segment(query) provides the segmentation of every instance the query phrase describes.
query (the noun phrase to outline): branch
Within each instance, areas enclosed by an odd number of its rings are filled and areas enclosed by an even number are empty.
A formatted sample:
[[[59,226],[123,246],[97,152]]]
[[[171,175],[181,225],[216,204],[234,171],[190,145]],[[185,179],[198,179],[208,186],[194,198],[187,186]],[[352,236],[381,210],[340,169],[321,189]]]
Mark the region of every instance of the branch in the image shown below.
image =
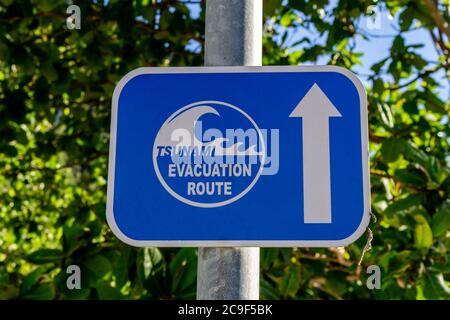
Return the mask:
[[[414,78],[409,81],[408,81],[403,84],[395,86],[389,87],[388,90],[393,91],[406,87],[422,78],[430,75],[440,70],[441,69],[441,65],[438,65],[438,66],[432,69],[429,69],[424,71],[420,73]]]
[[[353,262],[340,259],[336,258],[332,258],[324,255],[322,256],[318,255],[318,256],[301,253],[298,259],[300,262],[302,258],[303,259],[315,261],[320,261],[334,263],[348,267],[352,265],[354,263]]]
[[[444,66],[446,70],[450,70],[450,52],[449,48],[446,47],[445,44],[442,39],[437,37],[432,30],[429,30],[430,36],[431,36],[435,46],[438,55],[444,55],[445,57],[444,62]],[[442,52],[439,52],[439,48],[440,50]]]
[[[430,14],[432,18],[441,32],[445,34],[446,34],[447,38],[450,39],[450,27],[448,23],[441,15],[438,8],[437,3],[433,0],[424,0],[424,2],[429,11]]]

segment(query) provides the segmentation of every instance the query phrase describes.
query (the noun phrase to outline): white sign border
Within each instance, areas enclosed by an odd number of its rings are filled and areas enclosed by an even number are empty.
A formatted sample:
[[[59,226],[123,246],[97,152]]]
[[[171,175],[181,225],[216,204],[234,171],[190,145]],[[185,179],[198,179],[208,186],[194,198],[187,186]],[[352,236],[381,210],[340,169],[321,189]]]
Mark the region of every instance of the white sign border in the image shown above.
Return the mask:
[[[340,247],[348,245],[357,240],[365,231],[370,221],[370,184],[368,150],[368,131],[367,98],[364,86],[354,73],[342,67],[327,65],[323,66],[253,66],[219,67],[143,67],[132,70],[121,79],[115,88],[113,95],[110,134],[110,142],[108,172],[106,218],[109,226],[117,238],[129,245],[137,247]],[[121,231],[116,223],[113,212],[116,145],[117,117],[118,102],[122,89],[134,77],[145,74],[171,74],[194,73],[275,73],[277,72],[283,73],[296,72],[330,72],[342,74],[352,81],[358,92],[360,101],[360,113],[361,133],[363,192],[364,210],[360,225],[354,233],[345,239],[335,240],[243,240],[138,240],[129,238]]]

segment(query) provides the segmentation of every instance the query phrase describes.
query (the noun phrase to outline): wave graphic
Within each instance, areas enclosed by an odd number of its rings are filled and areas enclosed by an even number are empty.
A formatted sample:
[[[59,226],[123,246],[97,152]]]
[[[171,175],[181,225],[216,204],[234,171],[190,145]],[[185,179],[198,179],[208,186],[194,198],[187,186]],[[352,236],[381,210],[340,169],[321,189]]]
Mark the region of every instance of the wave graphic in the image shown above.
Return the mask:
[[[259,156],[263,154],[256,150],[256,144],[254,144],[245,149],[243,142],[237,142],[230,146],[226,146],[229,141],[227,138],[219,137],[210,142],[206,143],[198,139],[195,133],[195,129],[201,117],[207,114],[212,114],[218,116],[220,116],[219,112],[211,106],[203,105],[202,105],[183,110],[169,118],[159,131],[155,143],[159,146],[169,146],[177,148],[184,148],[195,147],[200,149],[205,148],[210,148],[214,150],[214,156]]]

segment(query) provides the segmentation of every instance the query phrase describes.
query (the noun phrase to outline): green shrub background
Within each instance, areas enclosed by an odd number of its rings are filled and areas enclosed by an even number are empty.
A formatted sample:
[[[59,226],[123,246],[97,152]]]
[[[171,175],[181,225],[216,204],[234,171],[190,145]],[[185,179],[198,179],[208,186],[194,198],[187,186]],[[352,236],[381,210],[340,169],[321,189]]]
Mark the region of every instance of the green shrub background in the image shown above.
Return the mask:
[[[105,221],[105,211],[111,96],[116,83],[130,70],[143,66],[198,66],[203,64],[204,2],[143,0],[75,1],[81,8],[81,30],[67,30],[66,25],[66,3],[59,0],[0,0],[0,299],[195,299],[197,257],[195,248],[176,249],[133,248],[119,242],[112,234]],[[359,27],[368,16],[368,6],[376,4],[400,16],[399,30],[385,39],[391,46],[385,58],[365,68],[370,70],[367,81],[370,144],[372,211],[379,220],[371,225],[373,232],[372,250],[366,253],[361,266],[357,265],[366,242],[366,236],[346,248],[309,249],[305,248],[261,249],[261,299],[450,299],[450,294],[449,107],[448,93],[439,94],[438,87],[449,81],[450,61],[448,0],[400,0],[372,1],[339,0],[332,11],[324,10],[328,0],[264,0],[263,65],[296,65],[316,62],[319,57],[326,57],[326,63],[355,69],[364,53],[355,50],[355,38],[362,36],[370,41],[375,38]],[[417,38],[414,44],[406,44],[404,34],[418,28],[423,29],[433,41],[438,58],[430,60],[419,53],[425,39]],[[82,271],[82,290],[66,289],[66,266],[78,264]],[[372,264],[380,265],[382,273],[382,289],[367,290],[365,269]],[[318,31],[327,41],[304,40],[300,47],[290,41],[292,34],[304,29]],[[200,10],[200,16],[192,15],[193,10]]]

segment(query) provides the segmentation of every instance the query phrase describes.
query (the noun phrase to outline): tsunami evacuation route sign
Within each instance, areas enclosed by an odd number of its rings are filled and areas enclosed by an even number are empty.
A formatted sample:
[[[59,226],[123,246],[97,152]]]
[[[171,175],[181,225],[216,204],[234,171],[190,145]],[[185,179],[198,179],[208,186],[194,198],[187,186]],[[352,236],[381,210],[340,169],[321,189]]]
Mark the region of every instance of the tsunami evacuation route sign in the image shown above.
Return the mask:
[[[370,201],[366,96],[363,85],[351,71],[333,66],[290,67],[227,67],[139,68],[128,73],[118,84],[113,94],[107,202],[107,221],[115,235],[124,242],[136,246],[270,246],[325,247],[346,245],[361,237],[369,222]]]

